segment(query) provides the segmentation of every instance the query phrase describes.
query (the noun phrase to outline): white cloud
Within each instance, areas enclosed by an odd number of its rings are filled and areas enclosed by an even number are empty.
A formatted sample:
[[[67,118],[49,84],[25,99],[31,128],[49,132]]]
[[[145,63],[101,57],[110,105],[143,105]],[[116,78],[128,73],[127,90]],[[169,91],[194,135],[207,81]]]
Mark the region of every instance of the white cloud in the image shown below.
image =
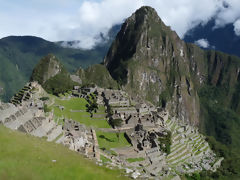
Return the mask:
[[[226,25],[226,24],[233,23],[240,17],[240,10],[239,12],[240,5],[240,1],[238,0],[220,0],[226,5],[220,9],[215,18],[216,27],[222,27]]]
[[[236,20],[240,17],[240,0],[228,0],[227,3],[223,0],[173,0],[169,1],[163,0],[50,0],[33,0],[30,2],[16,0],[10,1],[0,0],[0,37],[11,35],[32,35],[39,36],[52,41],[68,41],[79,40],[79,44],[75,44],[75,47],[87,48],[91,48],[102,40],[99,37],[100,32],[106,35],[107,31],[115,24],[122,23],[124,19],[128,17],[137,9],[144,5],[148,5],[154,7],[163,21],[179,34],[180,37],[183,37],[185,33],[199,23],[207,23],[210,19],[214,17],[216,21],[216,28],[221,27],[229,23],[235,23],[235,32],[238,31],[239,26]]]
[[[99,2],[84,1],[80,7],[77,16],[69,20],[73,24],[71,28],[63,27],[59,27],[60,31],[59,32],[59,36],[65,37],[65,41],[67,39],[75,40],[72,38],[74,37],[79,40],[80,40],[79,47],[86,48],[90,48],[97,44],[101,40],[98,36],[100,32],[106,35],[108,31],[113,25],[122,23],[125,18],[129,16],[138,8],[142,6],[142,2],[132,2],[128,0],[123,0],[119,1],[115,0],[104,0]]]
[[[236,35],[239,36],[240,36],[240,19],[238,19],[234,24],[234,30]]]
[[[203,48],[208,48],[209,47],[209,43],[207,39],[200,39],[196,41],[195,40],[195,44]]]

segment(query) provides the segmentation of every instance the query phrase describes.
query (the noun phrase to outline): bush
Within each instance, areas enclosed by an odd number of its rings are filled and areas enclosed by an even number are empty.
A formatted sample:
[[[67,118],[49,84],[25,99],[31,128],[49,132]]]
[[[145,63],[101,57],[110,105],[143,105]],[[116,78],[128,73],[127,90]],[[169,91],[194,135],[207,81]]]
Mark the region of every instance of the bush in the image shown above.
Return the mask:
[[[112,127],[116,128],[114,127],[118,127],[122,126],[123,120],[121,119],[112,119],[112,117],[109,121],[109,123]]]
[[[75,83],[71,80],[69,75],[66,73],[60,73],[46,81],[43,86],[43,87],[48,93],[52,94],[57,95],[62,93],[63,94],[66,92],[71,91],[76,83]]]
[[[170,131],[167,131],[167,135],[165,136],[160,137],[158,138],[160,149],[164,151],[165,153],[170,154],[171,150],[170,148],[171,144],[171,137],[172,135]]]
[[[45,103],[44,105],[44,112],[46,113],[51,111],[50,107],[49,109],[48,107]]]
[[[49,97],[41,97],[40,99],[41,101],[45,101],[49,100]]]

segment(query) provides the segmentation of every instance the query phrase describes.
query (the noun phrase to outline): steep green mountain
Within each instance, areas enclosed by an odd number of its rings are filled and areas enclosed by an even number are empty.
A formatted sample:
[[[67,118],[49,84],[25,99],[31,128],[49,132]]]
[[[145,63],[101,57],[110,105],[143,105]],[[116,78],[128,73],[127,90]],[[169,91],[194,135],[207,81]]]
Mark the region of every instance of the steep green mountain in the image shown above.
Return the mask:
[[[56,57],[56,56],[50,54],[42,59],[40,61],[36,66],[33,71],[31,78],[31,81],[36,81],[49,93],[57,95],[73,89],[73,87],[76,83],[71,80],[70,75],[64,67]]]
[[[168,109],[172,116],[176,116],[180,119],[180,123],[188,123],[199,126],[202,132],[209,136],[209,141],[217,153],[225,158],[222,168],[211,176],[215,178],[239,178],[240,156],[240,136],[238,132],[240,128],[240,111],[239,107],[240,89],[240,59],[217,51],[205,51],[194,45],[183,42],[171,28],[164,25],[154,9],[150,7],[142,7],[126,20],[111,47],[104,61],[105,64],[113,78],[121,84],[122,88],[126,90],[133,96],[137,96]],[[204,178],[207,173],[203,173]]]
[[[76,74],[79,76],[82,81],[82,84],[85,85],[91,84],[95,84],[100,87],[113,89],[117,89],[118,87],[118,83],[113,79],[105,66],[100,64],[96,64],[96,65],[91,66],[85,70],[81,68],[78,70]]]
[[[18,90],[22,88],[29,79],[31,75],[33,69],[40,59],[50,53],[56,55],[62,62],[69,72],[75,72],[80,66],[85,68],[93,64],[97,64],[103,61],[103,59],[107,52],[114,37],[117,32],[118,28],[116,27],[109,31],[110,39],[105,39],[103,43],[97,46],[90,50],[86,50],[69,48],[64,48],[57,43],[50,42],[43,39],[37,37],[27,36],[18,37],[16,36],[12,36],[0,39],[0,89],[3,88],[3,91],[0,91],[0,98],[5,101],[8,101]]]

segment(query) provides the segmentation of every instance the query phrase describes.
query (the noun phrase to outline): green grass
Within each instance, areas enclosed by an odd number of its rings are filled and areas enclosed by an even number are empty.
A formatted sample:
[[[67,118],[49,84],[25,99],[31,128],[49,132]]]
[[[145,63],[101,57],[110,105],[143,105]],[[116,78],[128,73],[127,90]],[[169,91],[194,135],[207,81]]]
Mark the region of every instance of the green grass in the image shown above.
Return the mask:
[[[106,119],[104,118],[92,118],[90,117],[90,113],[86,112],[86,104],[88,104],[88,102],[83,98],[72,98],[69,100],[61,100],[60,98],[53,96],[50,97],[55,99],[55,103],[50,107],[55,110],[54,111],[55,116],[61,118],[62,116],[65,118],[71,119],[86,125],[86,126],[90,126],[98,128],[111,128]],[[105,112],[104,113],[105,110],[103,106],[100,106],[99,111],[100,114],[104,114]],[[64,106],[64,110],[60,110],[58,106]],[[81,112],[73,112],[70,110],[76,111],[76,110]]]
[[[190,152],[188,151],[183,154],[179,156],[177,156],[173,159],[168,161],[168,163],[171,163],[183,157],[188,154],[190,154]],[[187,157],[185,158],[184,159],[179,161],[176,163],[173,164],[178,164],[179,162],[183,162],[190,157]]]
[[[168,159],[172,158],[172,157],[181,153],[187,148],[186,144],[185,146],[180,147],[182,148],[177,149],[177,152],[176,150],[171,153],[167,158]],[[173,152],[174,152],[174,153],[173,154]]]
[[[199,148],[194,148],[192,152],[195,153],[198,149]]]
[[[129,158],[126,160],[130,163],[137,162],[144,161],[145,159],[141,157],[142,158]]]
[[[110,150],[112,148],[116,148],[130,146],[129,142],[128,142],[124,136],[124,133],[120,133],[119,136],[119,141],[116,133],[106,132],[96,131],[98,141],[100,149],[101,148],[105,148],[106,150]]]
[[[184,163],[191,157],[187,157],[171,165],[175,166],[179,164],[180,163]]]
[[[204,152],[208,150],[209,147],[207,145],[202,151]]]
[[[103,163],[111,162],[111,160],[110,159],[105,157],[106,156],[101,155],[100,158],[101,159]]]
[[[175,145],[171,147],[171,153],[174,152],[180,148],[181,148],[182,144],[180,143],[176,144]],[[172,150],[173,149],[175,150]]]
[[[71,110],[69,109],[76,110],[86,110],[86,106],[87,102],[84,98],[72,98],[69,100],[62,100],[56,97],[55,102],[57,104],[66,107],[64,108]]]
[[[204,142],[203,144],[201,144],[198,148],[199,150],[205,146]]]
[[[171,120],[169,118],[166,122],[166,124],[170,123]]]
[[[198,155],[203,151],[198,151],[193,155]]]
[[[18,180],[51,180],[56,179],[60,180],[71,179],[105,179],[103,180],[110,179],[127,179],[124,177],[120,177],[121,171],[119,170],[111,170],[104,167],[97,166],[95,163],[85,158],[81,155],[75,152],[71,151],[65,147],[61,145],[53,143],[47,142],[43,139],[24,134],[20,132],[10,130],[0,125],[0,140],[1,144],[0,149],[0,179],[5,180],[11,179]],[[52,160],[56,160],[56,162],[52,162]]]

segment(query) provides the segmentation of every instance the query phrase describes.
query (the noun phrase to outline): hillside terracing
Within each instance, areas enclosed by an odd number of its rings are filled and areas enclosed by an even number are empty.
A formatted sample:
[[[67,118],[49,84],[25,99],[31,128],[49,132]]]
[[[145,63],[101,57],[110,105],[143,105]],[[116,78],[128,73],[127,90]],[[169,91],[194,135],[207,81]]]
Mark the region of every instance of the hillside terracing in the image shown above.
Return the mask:
[[[73,91],[69,94],[62,95],[61,98],[49,95],[35,82],[31,82],[24,87],[29,95],[29,99],[23,98],[14,105],[10,103],[1,103],[0,110],[0,122],[5,126],[12,129],[16,129],[32,135],[44,138],[49,141],[63,144],[73,150],[83,154],[92,159],[96,159],[99,165],[105,165],[110,168],[118,168],[125,169],[127,173],[131,173],[131,176],[135,178],[167,177],[175,177],[179,174],[198,172],[205,170],[215,171],[221,164],[222,158],[218,158],[210,148],[203,135],[200,134],[197,129],[185,124],[180,124],[175,117],[170,117],[168,112],[162,108],[158,108],[147,102],[137,99],[133,99],[125,91],[99,88],[85,88],[75,87]],[[93,108],[95,103],[97,103],[97,107]],[[121,122],[117,124],[113,122]]]

